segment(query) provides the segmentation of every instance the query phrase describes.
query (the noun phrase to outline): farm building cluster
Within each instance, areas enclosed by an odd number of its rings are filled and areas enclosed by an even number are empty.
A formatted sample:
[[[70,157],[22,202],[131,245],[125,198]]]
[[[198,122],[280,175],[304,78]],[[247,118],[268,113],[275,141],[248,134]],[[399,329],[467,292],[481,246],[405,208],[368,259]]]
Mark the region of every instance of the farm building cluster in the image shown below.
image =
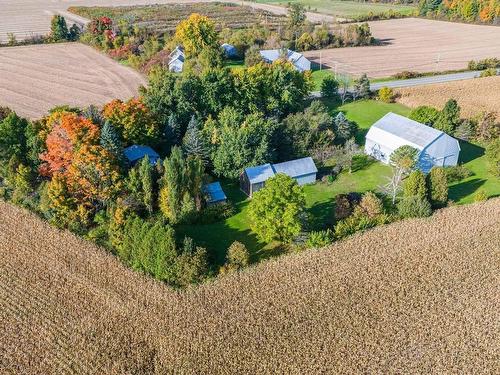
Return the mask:
[[[262,50],[259,52],[263,61],[270,64],[281,58],[288,60],[299,72],[303,72],[311,70],[311,63],[303,54],[287,49],[273,49],[271,50]],[[183,71],[185,59],[185,53],[182,46],[178,46],[170,53],[168,67],[171,72],[179,73]],[[239,55],[236,47],[227,43],[220,45],[226,59],[237,59]]]
[[[371,126],[366,136],[365,153],[379,161],[388,164],[392,153],[398,148],[405,145],[411,146],[419,150],[417,165],[418,169],[427,173],[435,166],[452,166],[457,165],[460,151],[460,146],[457,140],[443,132],[407,118],[390,112]],[[264,187],[267,180],[280,173],[287,175],[297,181],[299,186],[316,182],[318,170],[312,158],[306,157],[275,164],[267,163],[262,165],[245,168],[240,177],[240,188],[249,197]],[[161,157],[149,146],[133,145],[123,151],[130,166],[135,165],[138,161],[147,156],[153,166]],[[226,202],[227,198],[219,181],[204,185],[203,189],[208,205]]]

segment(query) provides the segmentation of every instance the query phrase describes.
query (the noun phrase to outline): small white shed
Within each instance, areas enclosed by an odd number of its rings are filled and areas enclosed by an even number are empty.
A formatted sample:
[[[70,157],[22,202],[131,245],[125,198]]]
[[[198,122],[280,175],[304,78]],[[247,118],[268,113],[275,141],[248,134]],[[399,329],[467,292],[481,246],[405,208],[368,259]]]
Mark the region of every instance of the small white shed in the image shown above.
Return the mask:
[[[433,166],[452,166],[457,165],[460,151],[459,141],[443,132],[400,115],[390,112],[374,124],[369,130],[366,136],[365,153],[384,163],[388,164],[390,159],[390,155],[398,148],[404,145],[409,145],[419,150],[418,159],[418,168],[427,174]]]

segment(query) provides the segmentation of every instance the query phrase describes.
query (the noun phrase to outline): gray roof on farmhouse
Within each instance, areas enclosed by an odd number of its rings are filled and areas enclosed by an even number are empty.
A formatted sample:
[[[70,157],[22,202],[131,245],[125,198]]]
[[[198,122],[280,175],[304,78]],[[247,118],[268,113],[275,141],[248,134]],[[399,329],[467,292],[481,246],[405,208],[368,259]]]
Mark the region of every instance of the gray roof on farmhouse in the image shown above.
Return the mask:
[[[383,131],[399,138],[407,141],[421,148],[425,147],[444,134],[443,132],[418,122],[397,114],[390,112],[375,123],[372,127]]]
[[[294,160],[276,164],[266,164],[254,167],[246,168],[245,171],[251,184],[263,182],[272,177],[278,173],[283,173],[293,178],[315,173],[318,171],[312,158],[310,157]]]

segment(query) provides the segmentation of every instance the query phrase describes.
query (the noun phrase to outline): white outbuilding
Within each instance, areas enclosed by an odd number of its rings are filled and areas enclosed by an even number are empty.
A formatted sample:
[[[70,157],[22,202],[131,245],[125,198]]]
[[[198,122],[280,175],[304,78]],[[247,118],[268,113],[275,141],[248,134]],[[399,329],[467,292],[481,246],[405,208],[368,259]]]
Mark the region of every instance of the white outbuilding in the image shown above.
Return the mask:
[[[392,153],[398,148],[404,145],[409,145],[419,150],[417,167],[423,172],[428,173],[433,166],[455,166],[458,162],[460,150],[459,141],[443,132],[400,115],[390,112],[374,124],[369,130],[366,136],[365,153],[384,163],[388,164]]]

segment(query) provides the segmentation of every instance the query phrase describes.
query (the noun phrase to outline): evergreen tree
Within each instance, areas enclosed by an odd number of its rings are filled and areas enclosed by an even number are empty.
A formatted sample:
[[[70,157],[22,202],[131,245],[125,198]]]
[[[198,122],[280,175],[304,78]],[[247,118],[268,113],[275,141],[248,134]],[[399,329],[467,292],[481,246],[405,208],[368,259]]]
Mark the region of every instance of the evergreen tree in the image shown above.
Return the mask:
[[[448,100],[436,121],[434,125],[435,128],[444,132],[448,134],[452,135],[460,122],[460,107],[455,99]]]
[[[69,40],[69,33],[66,21],[64,17],[59,15],[54,15],[51,21],[51,38],[55,41]]]
[[[180,128],[176,115],[173,113],[171,113],[168,118],[167,124],[165,128],[164,136],[171,146],[172,147],[179,144],[180,138]]]
[[[424,174],[419,170],[414,170],[416,171],[411,172],[406,180],[403,191],[405,197],[413,196],[417,196],[423,199],[427,199],[427,193],[426,178]]]
[[[446,205],[448,198],[448,183],[445,169],[441,167],[433,167],[427,177],[427,180],[430,200],[433,206],[438,207]]]
[[[110,121],[106,121],[103,126],[101,130],[100,139],[100,145],[107,150],[117,157],[118,159],[122,159],[123,149],[122,143],[118,134],[115,128]]]
[[[205,165],[208,161],[208,148],[204,141],[204,139],[201,131],[200,131],[198,122],[195,116],[193,115],[188,125],[186,133],[183,140],[183,148],[187,156],[197,156],[202,160]]]
[[[460,123],[460,124],[456,129],[454,133],[454,136],[459,139],[463,140],[468,141],[474,137],[475,132],[473,123],[469,120],[465,120]]]
[[[343,112],[339,112],[336,116],[334,120],[334,132],[337,138],[343,143],[354,136],[357,131],[357,127],[356,123],[349,121],[345,116]]]
[[[153,176],[152,167],[148,156],[145,156],[141,161],[139,167],[139,173],[142,190],[142,202],[149,214],[152,214],[153,210]]]
[[[355,97],[354,99],[358,98],[363,99],[369,98],[371,94],[370,87],[370,82],[365,72],[359,79],[355,81],[354,88],[354,93]]]
[[[172,223],[177,223],[180,221],[183,195],[183,189],[185,186],[184,170],[185,172],[185,161],[180,148],[178,147],[174,147],[169,158],[164,160],[164,174],[161,181],[161,185],[159,201],[160,208],[164,216]]]
[[[90,105],[82,111],[82,115],[88,119],[92,121],[92,123],[96,124],[97,125],[103,125],[104,121],[104,119],[100,110],[97,106],[93,105]]]

